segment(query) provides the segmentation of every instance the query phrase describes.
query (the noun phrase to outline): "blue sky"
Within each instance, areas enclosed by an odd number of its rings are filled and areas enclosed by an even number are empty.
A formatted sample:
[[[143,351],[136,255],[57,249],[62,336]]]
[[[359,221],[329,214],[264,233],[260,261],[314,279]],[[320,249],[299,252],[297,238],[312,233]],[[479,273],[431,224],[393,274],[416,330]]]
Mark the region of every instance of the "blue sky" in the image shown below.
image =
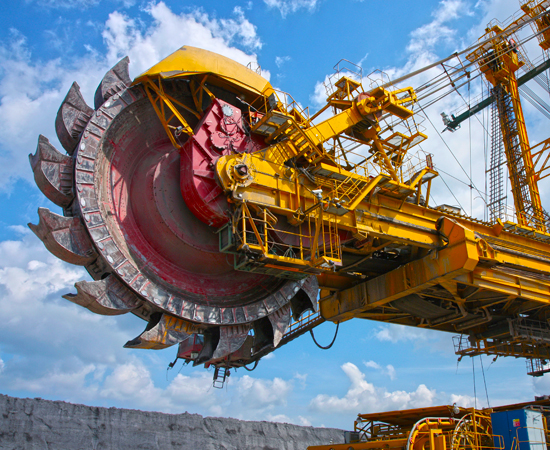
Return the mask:
[[[263,360],[254,372],[236,371],[223,391],[211,388],[211,371],[178,365],[171,371],[165,370],[176,350],[150,351],[122,349],[123,343],[141,333],[145,324],[134,316],[99,317],[62,299],[61,295],[75,291],[73,283],[89,277],[82,268],[68,265],[51,256],[25,224],[38,221],[36,210],[40,206],[56,210],[35,187],[27,156],[35,151],[38,134],[43,134],[60,149],[53,126],[57,110],[71,83],[77,80],[89,105],[93,105],[93,94],[104,73],[123,56],[130,55],[130,75],[134,77],[182,45],[199,46],[231,57],[242,63],[257,62],[276,87],[289,93],[301,104],[315,110],[323,103],[323,82],[341,58],[362,64],[364,76],[379,68],[393,78],[429,64],[473,43],[494,16],[503,20],[520,8],[516,0],[421,0],[414,2],[399,0],[303,0],[142,2],[138,0],[30,0],[7,2],[0,14],[0,316],[0,393],[16,396],[46,398],[94,405],[124,407],[177,413],[186,411],[206,415],[350,428],[357,413],[452,403],[471,406],[476,392],[478,406],[521,401],[550,392],[548,376],[534,380],[526,376],[523,360],[486,358],[456,362],[451,335],[357,320],[342,324],[334,347],[326,352],[317,348],[307,334]],[[425,129],[430,138],[424,149],[433,153],[436,166],[451,175],[443,177],[456,196],[456,201],[442,183],[433,192],[436,203],[460,203],[467,212],[483,217],[482,202],[470,192],[463,172],[428,121]],[[480,123],[473,120],[459,132],[443,136],[466,171],[483,187],[483,140]],[[440,132],[443,127],[438,113],[464,105],[457,96],[446,98],[427,112]],[[540,140],[547,122],[527,108],[532,140]],[[336,327],[328,322],[315,330],[319,342],[329,343]],[[481,93],[483,86],[478,79],[464,95],[473,97]],[[433,72],[410,81],[413,87],[432,77]]]

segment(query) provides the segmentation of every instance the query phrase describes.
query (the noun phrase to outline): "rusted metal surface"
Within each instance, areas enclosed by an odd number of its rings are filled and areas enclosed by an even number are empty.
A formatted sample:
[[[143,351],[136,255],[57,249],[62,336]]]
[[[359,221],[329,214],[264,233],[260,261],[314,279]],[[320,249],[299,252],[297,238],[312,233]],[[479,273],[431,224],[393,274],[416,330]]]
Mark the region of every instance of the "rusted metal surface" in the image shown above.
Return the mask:
[[[95,108],[98,109],[107,100],[115,94],[120,92],[127,88],[131,83],[128,67],[130,62],[128,57],[124,57],[110,70],[105,75],[99,85],[95,93],[94,100]]]
[[[268,316],[273,328],[273,347],[277,347],[287,330],[289,325],[290,319],[291,310],[289,305],[288,305]]]
[[[220,359],[238,351],[242,347],[246,340],[250,330],[250,325],[237,325],[235,326],[229,326],[219,327],[220,335],[218,344],[212,356],[213,361],[214,360]]]
[[[142,302],[139,297],[130,290],[114,275],[109,275],[105,279],[91,282],[81,281],[76,283],[77,294],[69,294],[62,296],[66,299],[70,301],[86,308],[92,312],[103,315],[118,315],[127,313],[139,307]]]
[[[319,289],[318,279],[314,276],[311,276],[305,279],[300,289],[291,301],[292,311],[292,316],[295,321],[306,311],[310,310],[313,312],[317,312],[317,300]]]
[[[78,84],[74,82],[71,87],[58,111],[55,123],[56,131],[58,137],[62,145],[67,152],[72,155],[76,147],[84,128],[88,122],[94,110],[88,106],[83,98]]]
[[[64,261],[78,265],[86,265],[91,263],[97,258],[97,254],[82,223],[78,217],[65,217],[57,215],[46,208],[39,208],[38,212],[40,220],[38,225],[28,224],[31,229],[42,241],[48,250],[53,254]]]
[[[73,174],[74,166],[73,159],[66,155],[61,154],[49,141],[46,137],[40,135],[36,151],[34,155],[30,154],[29,159],[34,175],[35,182],[45,196],[54,203],[62,207],[66,207],[70,205],[74,199],[73,184]]]
[[[183,341],[189,337],[189,333],[197,330],[193,326],[182,320],[169,315],[157,313],[151,317],[151,321],[146,328],[146,330],[133,340],[127,342],[123,347],[128,348],[155,349],[157,350],[166,348],[177,344]]]

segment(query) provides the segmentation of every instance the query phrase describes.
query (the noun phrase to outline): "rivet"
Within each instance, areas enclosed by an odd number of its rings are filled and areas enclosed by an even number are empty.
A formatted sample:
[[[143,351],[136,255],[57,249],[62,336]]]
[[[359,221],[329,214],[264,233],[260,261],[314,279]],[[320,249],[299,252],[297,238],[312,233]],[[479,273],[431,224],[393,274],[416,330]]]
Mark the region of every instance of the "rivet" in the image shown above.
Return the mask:
[[[112,256],[108,255],[107,258],[107,260],[111,263],[113,263],[113,259]]]
[[[83,141],[80,145],[80,149],[83,150],[84,150],[86,146],[84,142]]]
[[[84,198],[81,198],[80,202],[83,207],[86,206],[86,203]]]

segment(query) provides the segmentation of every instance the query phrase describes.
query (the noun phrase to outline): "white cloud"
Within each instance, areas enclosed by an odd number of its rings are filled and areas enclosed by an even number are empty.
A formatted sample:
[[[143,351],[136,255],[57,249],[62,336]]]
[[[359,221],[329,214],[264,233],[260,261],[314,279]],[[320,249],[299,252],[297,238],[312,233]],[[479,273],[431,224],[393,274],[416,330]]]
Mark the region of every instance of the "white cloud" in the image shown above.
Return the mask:
[[[0,373],[4,370],[4,366],[5,366],[4,362],[0,357]]]
[[[244,374],[238,381],[236,389],[239,393],[240,401],[254,409],[270,408],[276,405],[286,405],[287,398],[293,388],[291,383],[282,379],[277,377],[271,380],[256,379]]]
[[[387,375],[392,381],[395,380],[396,376],[396,372],[394,367],[390,364],[385,367],[382,367],[381,365],[374,361],[370,360],[371,361],[363,362],[363,363],[367,368],[371,368],[376,370],[379,371],[385,375]]]
[[[98,316],[61,298],[62,293],[74,292],[74,282],[89,278],[83,268],[69,265],[59,260],[48,252],[40,241],[32,234],[25,234],[21,240],[5,241],[0,242],[0,308],[2,312],[3,322],[0,332],[3,353],[14,356],[4,363],[4,370],[0,375],[0,384],[7,388],[49,393],[70,393],[75,384],[83,383],[88,375],[97,374],[106,366],[114,364],[124,358],[123,343],[135,336],[136,330],[125,330],[115,318]],[[138,330],[142,325],[138,319],[134,324]]]
[[[82,364],[75,361],[75,367],[67,367],[54,363],[48,368],[47,372],[42,375],[37,376],[17,377],[11,380],[7,385],[12,389],[20,390],[28,392],[36,392],[42,395],[52,395],[66,399],[73,402],[92,402],[98,393],[96,383],[87,383],[86,379],[89,375],[93,375],[97,367],[93,364]]]
[[[307,373],[305,374],[296,373],[294,376],[295,379],[298,380],[299,384],[301,389],[305,389],[307,385],[307,381],[308,375]]]
[[[111,374],[107,376],[103,384],[103,388],[101,391],[101,396],[122,400],[126,400],[134,398],[139,398],[141,403],[148,404],[152,398],[158,399],[159,390],[155,387],[148,370],[141,364],[136,361],[118,365]]]
[[[450,404],[455,404],[460,407],[467,408],[476,407],[480,407],[480,403],[478,399],[477,403],[474,397],[467,395],[463,395],[451,394],[450,399]]]
[[[285,18],[288,14],[295,13],[301,9],[305,9],[311,12],[315,9],[319,2],[319,0],[264,0],[264,3],[270,8],[278,9],[282,17]]]
[[[299,424],[303,426],[312,426],[311,422],[306,418],[302,416],[298,416]]]
[[[386,366],[387,373],[391,381],[395,380],[396,376],[396,372],[394,367],[392,367],[394,366],[390,364]]]
[[[435,390],[428,389],[424,384],[420,384],[414,392],[399,391],[389,391],[383,387],[377,387],[367,381],[364,374],[353,363],[347,362],[340,367],[349,379],[350,385],[345,395],[341,398],[335,395],[319,394],[310,402],[310,407],[314,410],[321,413],[356,412],[366,413],[371,412],[423,407],[432,405],[435,397]]]
[[[424,341],[428,339],[429,333],[424,330],[416,328],[392,324],[387,325],[382,325],[377,328],[374,333],[374,337],[380,341],[385,342],[390,342],[395,343],[407,341],[415,341],[422,340]]]
[[[279,414],[277,415],[268,415],[268,420],[271,422],[288,423],[292,423],[292,420],[287,416],[283,414]]]
[[[451,44],[456,33],[456,29],[455,31],[444,24],[450,21],[454,20],[465,14],[469,14],[468,4],[461,0],[442,0],[439,5],[439,8],[435,10],[433,14],[434,20],[431,22],[415,30],[411,34],[411,40],[407,48],[410,53],[417,53],[431,51],[437,43],[443,40]]]
[[[291,60],[291,57],[289,56],[282,56],[284,57],[277,56],[275,59],[275,63],[279,69],[287,62]]]
[[[130,67],[133,74],[137,75],[173,52],[182,45],[195,46],[221,54],[245,65],[251,62],[257,63],[256,55],[250,55],[232,45],[239,44],[250,50],[260,49],[262,45],[261,41],[257,34],[255,26],[247,20],[242,9],[237,7],[233,12],[234,18],[226,19],[215,19],[198,9],[188,14],[177,15],[163,2],[149,4],[146,11],[154,21],[150,28],[143,30],[136,21],[121,13],[115,12],[110,14],[105,26],[103,36],[108,48],[108,60],[114,62],[128,54],[132,63]]]
[[[377,362],[370,360],[372,361],[364,362],[364,365],[369,368],[373,368],[378,370],[382,369],[381,368],[380,364],[376,363]]]

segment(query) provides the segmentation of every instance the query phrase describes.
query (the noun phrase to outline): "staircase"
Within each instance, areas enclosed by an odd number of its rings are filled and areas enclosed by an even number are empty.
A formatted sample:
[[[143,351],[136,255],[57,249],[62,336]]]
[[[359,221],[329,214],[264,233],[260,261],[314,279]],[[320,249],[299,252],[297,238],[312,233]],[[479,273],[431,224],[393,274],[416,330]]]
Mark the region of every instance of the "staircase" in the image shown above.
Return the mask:
[[[257,133],[267,136],[266,143],[276,142],[272,147],[275,151],[277,163],[284,163],[292,158],[305,158],[309,163],[315,164],[322,160],[326,155],[323,149],[314,143],[297,123],[294,116],[285,114],[278,111],[272,110],[265,115],[262,119],[252,126],[251,131]]]

